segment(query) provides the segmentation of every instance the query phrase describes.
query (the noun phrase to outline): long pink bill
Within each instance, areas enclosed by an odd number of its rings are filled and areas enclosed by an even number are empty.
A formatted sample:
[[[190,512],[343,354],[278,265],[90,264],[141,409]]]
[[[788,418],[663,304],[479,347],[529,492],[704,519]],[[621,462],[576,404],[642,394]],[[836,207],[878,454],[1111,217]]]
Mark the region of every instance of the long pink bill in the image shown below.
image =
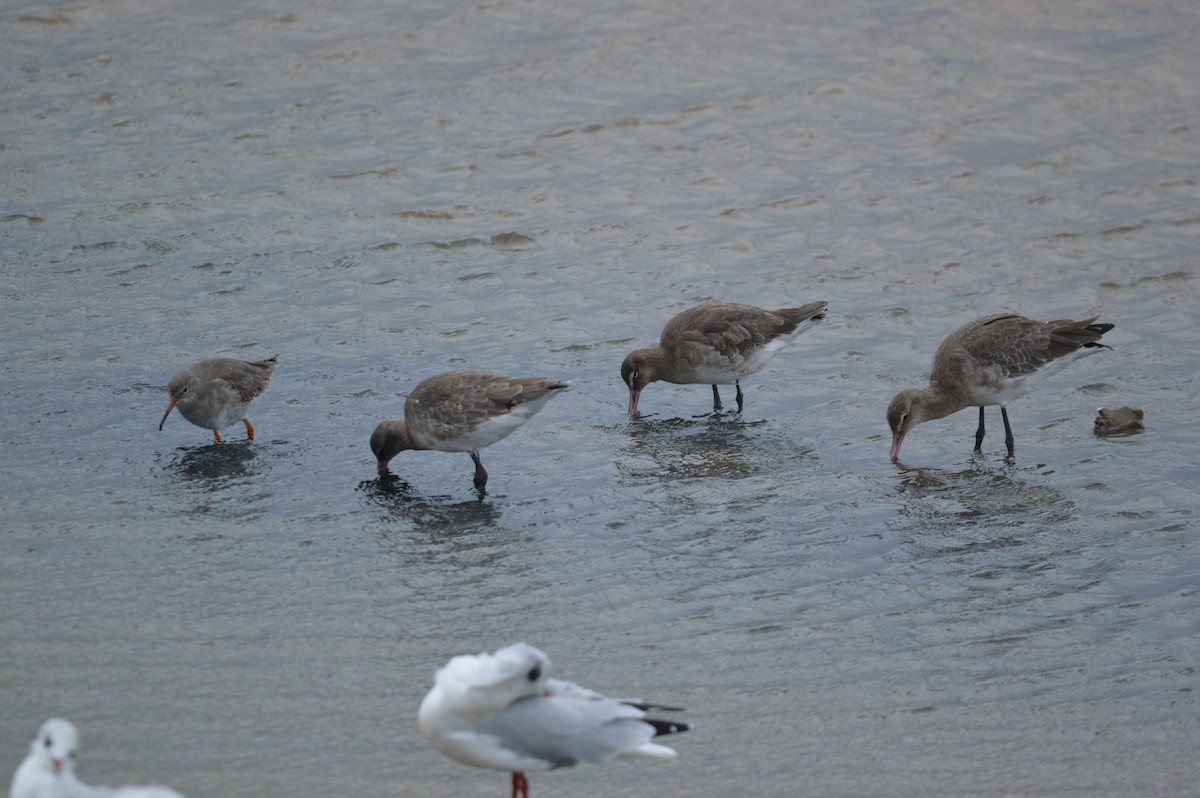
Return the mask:
[[[165,413],[160,422],[159,430],[162,430],[166,420],[168,416],[173,409],[176,405],[176,400],[172,398]]]

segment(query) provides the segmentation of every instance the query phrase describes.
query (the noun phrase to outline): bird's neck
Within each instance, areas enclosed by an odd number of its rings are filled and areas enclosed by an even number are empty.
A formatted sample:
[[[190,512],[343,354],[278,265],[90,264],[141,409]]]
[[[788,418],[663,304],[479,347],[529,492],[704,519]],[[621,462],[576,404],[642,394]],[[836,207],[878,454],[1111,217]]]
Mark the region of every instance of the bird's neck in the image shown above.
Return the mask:
[[[391,432],[393,438],[393,442],[398,451],[413,450],[418,450],[428,448],[419,444],[414,438],[410,429],[406,423],[395,428]]]
[[[923,421],[938,419],[957,412],[970,405],[970,401],[960,393],[949,389],[938,381],[931,381],[929,387],[921,390],[919,404],[921,409],[920,414]]]
[[[676,368],[679,362],[668,358],[664,349],[657,345],[638,350],[637,354],[641,364],[641,370],[648,378],[647,382],[662,381],[678,383]]]

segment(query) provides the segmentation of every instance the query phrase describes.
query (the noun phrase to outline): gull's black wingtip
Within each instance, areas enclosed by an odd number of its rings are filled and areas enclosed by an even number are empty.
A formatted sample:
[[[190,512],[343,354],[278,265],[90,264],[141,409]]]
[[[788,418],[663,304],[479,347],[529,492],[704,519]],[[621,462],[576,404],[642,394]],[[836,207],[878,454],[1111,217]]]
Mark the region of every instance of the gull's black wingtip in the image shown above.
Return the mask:
[[[642,719],[647,723],[651,725],[655,731],[654,736],[658,736],[685,732],[689,730],[689,726],[685,723],[652,719]]]

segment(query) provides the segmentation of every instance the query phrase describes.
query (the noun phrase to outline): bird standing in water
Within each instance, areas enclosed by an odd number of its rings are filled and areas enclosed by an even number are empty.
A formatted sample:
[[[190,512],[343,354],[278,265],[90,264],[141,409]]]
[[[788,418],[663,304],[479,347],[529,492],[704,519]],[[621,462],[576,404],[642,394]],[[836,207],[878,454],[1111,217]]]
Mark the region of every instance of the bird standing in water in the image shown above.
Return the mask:
[[[736,400],[739,414],[745,403],[739,380],[758,371],[780,350],[792,342],[797,336],[824,320],[827,301],[817,301],[798,307],[768,310],[748,305],[732,303],[703,304],[680,312],[669,320],[662,331],[658,345],[635,350],[628,354],[621,365],[621,376],[629,391],[628,415],[636,416],[641,392],[649,383],[660,380],[678,384],[708,384],[712,386],[715,413],[723,409],[717,385],[733,383],[736,387]]]
[[[278,363],[278,356],[250,362],[227,358],[207,359],[173,375],[166,384],[171,399],[159,426],[160,432],[170,412],[177,407],[185,419],[198,426],[212,431],[216,443],[221,441],[219,430],[239,420],[243,422],[250,440],[254,440],[255,430],[246,416],[249,406],[265,391]]]
[[[388,474],[388,464],[395,455],[409,449],[469,452],[475,466],[474,485],[481,497],[485,492],[488,475],[480,460],[479,450],[508,436],[532,417],[555,395],[568,387],[568,383],[539,377],[513,377],[476,369],[464,369],[435,375],[419,383],[406,399],[404,419],[388,419],[380,423],[370,437],[370,446],[376,458],[379,475]]]
[[[1101,337],[1115,326],[1108,323],[1096,323],[1097,316],[1080,321],[1064,320],[1041,322],[1011,313],[1002,313],[981,318],[962,326],[945,338],[935,352],[929,386],[922,389],[907,389],[896,394],[886,412],[892,433],[891,460],[896,461],[904,438],[917,424],[947,416],[969,406],[979,406],[979,422],[976,434],[975,452],[980,452],[985,432],[984,406],[1000,405],[1006,433],[1005,439],[1009,458],[1014,457],[1014,440],[1006,408],[1009,403],[1023,395],[1042,379],[1077,358],[1112,348],[1099,342]]]

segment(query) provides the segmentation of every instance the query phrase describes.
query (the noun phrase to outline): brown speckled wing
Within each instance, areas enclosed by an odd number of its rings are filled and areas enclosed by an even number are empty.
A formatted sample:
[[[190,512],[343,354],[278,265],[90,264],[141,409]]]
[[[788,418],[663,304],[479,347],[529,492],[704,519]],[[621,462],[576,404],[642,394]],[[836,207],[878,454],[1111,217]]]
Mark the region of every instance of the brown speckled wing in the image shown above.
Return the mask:
[[[1011,377],[1031,372],[1042,366],[1051,359],[1049,338],[1043,324],[1018,315],[999,314],[981,323],[969,349],[981,366],[997,365],[1002,368],[1006,376]]]
[[[1088,328],[1097,317],[1080,321],[1066,320],[1040,322],[1014,314],[995,314],[964,325],[946,338],[935,356],[935,367],[944,354],[948,358],[953,351],[960,351],[968,353],[979,368],[999,367],[1007,378],[1032,372],[1053,360],[1075,351],[1082,345],[1099,340],[1101,333]]]
[[[660,345],[671,356],[693,365],[712,359],[713,355],[734,360],[744,359],[771,340],[795,329],[796,324],[772,313],[753,306],[728,303],[703,305],[679,313],[669,321],[661,336]]]
[[[421,382],[408,397],[405,404],[405,417],[410,426],[422,434],[447,439],[459,437],[489,418],[509,413],[516,405],[539,398],[556,389],[566,387],[566,383],[538,378],[516,378],[478,369],[465,369],[436,375]]]

